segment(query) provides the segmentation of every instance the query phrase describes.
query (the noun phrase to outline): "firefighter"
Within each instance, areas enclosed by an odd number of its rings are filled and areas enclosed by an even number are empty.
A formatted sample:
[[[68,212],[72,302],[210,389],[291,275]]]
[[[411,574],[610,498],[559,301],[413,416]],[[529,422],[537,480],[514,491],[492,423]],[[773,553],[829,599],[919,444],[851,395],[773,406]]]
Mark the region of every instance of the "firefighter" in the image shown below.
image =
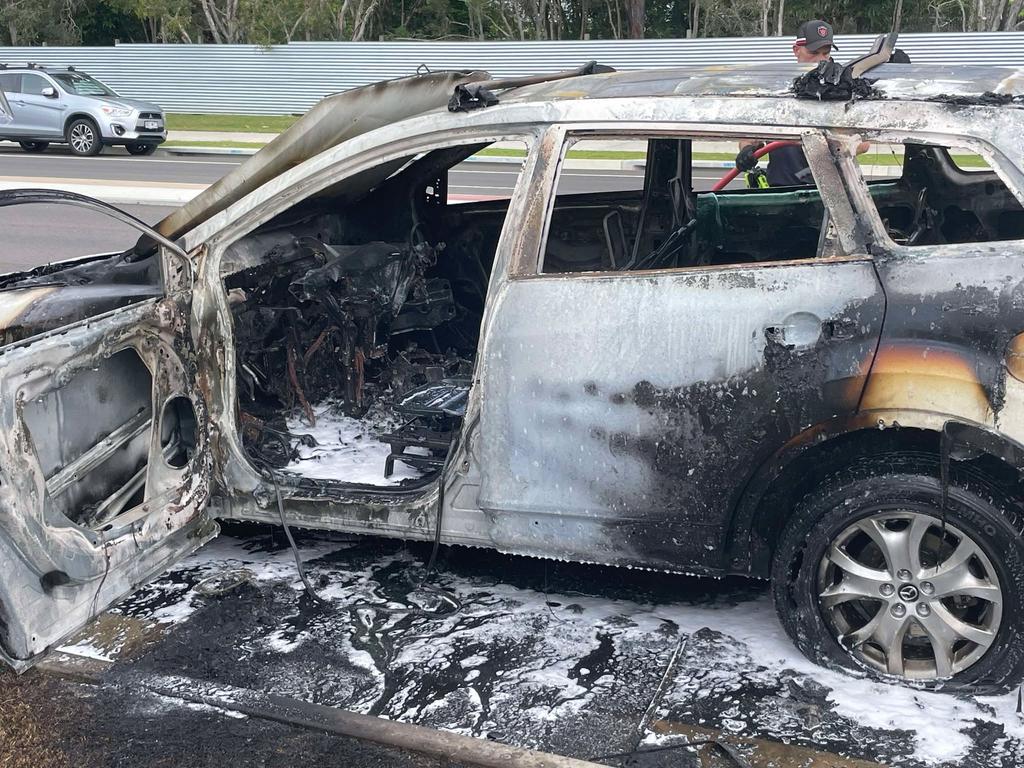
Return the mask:
[[[748,186],[758,188],[804,185],[813,181],[806,157],[800,146],[787,146],[774,149],[770,154],[767,173],[757,167],[758,160],[752,156],[756,151],[765,145],[764,141],[744,142],[735,160],[737,168],[746,173]],[[797,62],[814,64],[831,59],[831,51],[838,48],[833,41],[833,27],[823,20],[811,20],[803,23],[799,28],[797,37],[792,47]]]

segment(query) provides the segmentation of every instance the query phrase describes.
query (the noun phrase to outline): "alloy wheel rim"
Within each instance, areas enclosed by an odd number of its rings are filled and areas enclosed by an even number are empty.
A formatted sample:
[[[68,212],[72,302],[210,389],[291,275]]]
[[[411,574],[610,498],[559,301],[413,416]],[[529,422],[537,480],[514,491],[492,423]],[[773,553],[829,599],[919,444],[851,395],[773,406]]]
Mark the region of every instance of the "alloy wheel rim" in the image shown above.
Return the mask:
[[[72,145],[77,151],[82,152],[88,151],[91,147],[94,140],[94,135],[92,129],[88,126],[83,124],[79,124],[72,129],[71,136],[71,141]]]
[[[988,556],[969,535],[933,515],[906,510],[876,512],[849,525],[832,540],[819,563],[817,588],[820,610],[830,631],[857,661],[886,674],[919,681],[947,679],[975,665],[993,645],[1002,617],[1003,597],[998,576]]]

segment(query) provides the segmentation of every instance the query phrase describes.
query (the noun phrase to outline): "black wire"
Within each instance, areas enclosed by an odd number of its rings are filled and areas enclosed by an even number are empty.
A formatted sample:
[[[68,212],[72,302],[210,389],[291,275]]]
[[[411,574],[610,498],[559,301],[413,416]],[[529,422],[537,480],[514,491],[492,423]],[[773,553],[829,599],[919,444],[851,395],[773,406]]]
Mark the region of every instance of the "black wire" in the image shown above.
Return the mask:
[[[294,557],[299,577],[303,584],[306,594],[315,602],[321,605],[328,605],[329,603],[317,593],[309,581],[304,568],[298,548],[286,520],[281,492],[275,473],[270,471],[271,480],[274,486],[278,510],[282,526]]]
[[[451,615],[462,610],[463,604],[454,593],[445,589],[428,585],[427,582],[436,570],[436,563],[440,548],[445,494],[444,479],[460,444],[460,432],[456,430],[438,480],[438,501],[432,548],[423,577],[412,588],[409,593],[422,592],[435,596],[441,604],[446,603],[451,607],[447,610],[422,608],[409,606],[392,608],[364,601],[348,605],[348,610],[369,609],[394,615],[409,615],[439,617]],[[298,573],[306,593],[314,602],[325,606],[331,604],[317,593],[307,577],[296,542],[287,523],[281,491],[275,471],[266,459],[256,451],[249,450],[250,458],[266,472],[274,487],[279,517],[295,561]]]
[[[438,484],[438,498],[432,549],[424,574],[418,584],[414,585],[408,594],[416,592],[423,592],[434,595],[442,603],[448,603],[452,608],[446,611],[439,608],[429,609],[408,606],[392,608],[368,602],[361,602],[349,606],[350,610],[361,609],[369,609],[393,615],[406,615],[440,617],[451,615],[462,610],[463,604],[453,592],[439,587],[429,586],[427,582],[435,572],[437,558],[440,549],[445,495],[445,477],[460,444],[460,432],[456,429],[445,462],[441,469]]]

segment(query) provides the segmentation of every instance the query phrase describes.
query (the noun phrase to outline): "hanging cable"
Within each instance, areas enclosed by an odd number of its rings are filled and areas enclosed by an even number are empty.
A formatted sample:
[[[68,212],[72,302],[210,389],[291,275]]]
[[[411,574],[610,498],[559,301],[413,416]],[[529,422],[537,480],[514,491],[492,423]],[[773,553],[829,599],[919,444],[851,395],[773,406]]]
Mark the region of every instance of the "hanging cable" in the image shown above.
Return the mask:
[[[328,601],[316,593],[306,574],[298,548],[286,520],[282,496],[276,475],[273,471],[269,471],[274,487],[280,520],[295,560],[297,571],[306,593],[313,601],[321,605],[329,605]]]
[[[436,597],[440,607],[433,609],[426,609],[415,606],[389,607],[365,601],[349,604],[347,610],[369,609],[394,615],[409,615],[437,617],[450,615],[461,611],[462,603],[452,591],[427,584],[436,569],[436,563],[440,548],[445,497],[444,481],[460,443],[460,432],[456,430],[438,480],[437,507],[431,552],[422,578],[412,586],[407,594],[422,592]],[[263,469],[273,485],[280,521],[295,561],[298,574],[307,595],[316,603],[323,606],[331,604],[317,593],[306,574],[297,545],[287,522],[281,490],[274,468],[259,454],[247,451],[252,462]],[[448,605],[447,609],[441,609],[442,605]]]
[[[440,548],[445,497],[445,479],[449,468],[460,446],[460,430],[455,430],[445,462],[440,471],[438,481],[437,507],[431,552],[423,576],[410,590],[408,594],[419,592],[430,594],[436,597],[440,603],[451,607],[447,610],[442,610],[440,606],[434,609],[426,609],[415,606],[390,607],[363,601],[349,606],[350,609],[368,609],[395,615],[406,615],[439,617],[451,615],[462,610],[463,604],[453,592],[427,583],[435,571],[437,558]]]

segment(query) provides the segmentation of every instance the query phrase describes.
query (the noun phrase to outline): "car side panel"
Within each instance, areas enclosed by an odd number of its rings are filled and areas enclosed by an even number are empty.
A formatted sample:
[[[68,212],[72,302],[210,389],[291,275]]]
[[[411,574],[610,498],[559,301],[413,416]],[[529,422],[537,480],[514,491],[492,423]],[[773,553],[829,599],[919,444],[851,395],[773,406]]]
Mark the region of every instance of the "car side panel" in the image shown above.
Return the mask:
[[[723,567],[724,540],[735,498],[757,466],[793,436],[826,418],[855,411],[882,325],[885,300],[869,259],[653,273],[560,276],[511,281],[498,299],[482,362],[480,506],[491,514],[493,539],[499,548],[516,553],[679,570],[717,571]]]

